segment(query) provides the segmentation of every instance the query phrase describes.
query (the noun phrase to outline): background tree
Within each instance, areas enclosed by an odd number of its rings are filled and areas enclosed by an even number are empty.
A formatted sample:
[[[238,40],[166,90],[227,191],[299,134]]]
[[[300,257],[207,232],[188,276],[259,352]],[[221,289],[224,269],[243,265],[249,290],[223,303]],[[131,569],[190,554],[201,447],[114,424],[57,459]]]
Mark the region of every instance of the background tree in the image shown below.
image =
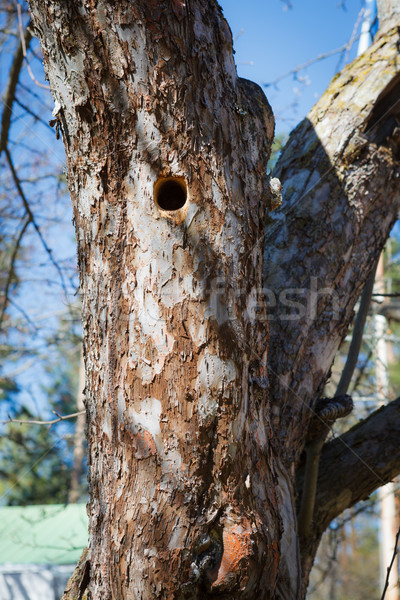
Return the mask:
[[[0,185],[0,340],[1,344],[0,421],[10,418],[32,421],[54,418],[53,410],[63,414],[74,412],[77,399],[79,354],[81,345],[79,309],[72,295],[76,290],[74,255],[70,225],[71,213],[66,192],[66,180],[63,171],[64,155],[54,147],[55,132],[49,125],[47,115],[51,116],[52,103],[48,85],[44,81],[41,52],[37,39],[32,39],[27,5],[1,0],[0,5],[0,44],[2,52],[1,94],[3,99],[0,128],[0,166],[2,175]],[[1,501],[13,504],[77,501],[85,498],[85,484],[82,480],[82,441],[78,442],[74,421],[70,421],[48,431],[33,426],[9,424],[1,426],[0,450],[1,476]]]
[[[60,415],[66,416],[81,410],[79,396],[82,392],[79,388],[79,380],[81,340],[70,328],[71,324],[70,319],[66,319],[57,333],[57,339],[50,339],[49,343],[56,346],[56,351],[51,352],[47,357],[42,357],[42,363],[49,376],[49,384],[45,386],[43,391],[48,400],[49,405],[44,413],[33,412],[19,399],[20,391],[14,382],[3,381],[1,404],[3,413],[11,420],[3,429],[0,439],[0,472],[1,476],[0,495],[2,502],[11,505],[47,504],[85,501],[87,491],[86,480],[84,432],[77,432],[77,424],[75,419],[67,419],[56,427],[39,425],[49,410],[53,421]],[[79,414],[78,420],[85,417]]]
[[[355,520],[354,514],[348,517],[344,523],[334,523],[324,534],[311,575],[309,591],[307,596],[308,600],[336,600],[360,600],[366,598],[379,598],[382,593],[379,582],[379,558],[376,548],[379,544],[377,527],[378,515],[374,510],[374,505],[372,501]]]

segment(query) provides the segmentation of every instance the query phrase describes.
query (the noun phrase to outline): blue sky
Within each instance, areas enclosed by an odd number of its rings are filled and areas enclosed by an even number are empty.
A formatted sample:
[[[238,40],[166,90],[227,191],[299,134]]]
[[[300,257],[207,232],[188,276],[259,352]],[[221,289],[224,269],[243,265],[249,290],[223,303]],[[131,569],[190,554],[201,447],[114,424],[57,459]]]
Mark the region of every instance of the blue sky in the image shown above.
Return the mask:
[[[364,0],[347,0],[343,3],[338,0],[291,0],[292,9],[285,10],[286,3],[280,0],[221,0],[220,3],[236,40],[234,45],[236,52],[235,57],[239,75],[257,82],[261,85],[272,81],[296,67],[322,54],[343,46],[349,42],[360,11],[364,5]],[[341,56],[338,54],[300,72],[298,76],[306,78],[306,82],[297,81],[291,76],[281,81],[277,87],[264,88],[277,118],[277,132],[288,132],[304,117],[326,88],[337,69]],[[355,55],[357,45],[356,41],[350,54],[351,60]],[[297,96],[298,104],[296,109],[289,107]]]

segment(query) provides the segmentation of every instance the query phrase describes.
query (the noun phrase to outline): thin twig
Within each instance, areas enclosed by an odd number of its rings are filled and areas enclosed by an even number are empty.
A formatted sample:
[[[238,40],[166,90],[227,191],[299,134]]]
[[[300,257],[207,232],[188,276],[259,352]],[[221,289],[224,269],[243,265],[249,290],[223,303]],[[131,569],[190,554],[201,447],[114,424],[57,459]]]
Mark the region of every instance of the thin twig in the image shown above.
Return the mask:
[[[87,411],[83,410],[78,412],[67,415],[61,415],[55,411],[51,411],[58,417],[52,420],[28,420],[14,419],[10,418],[4,421],[0,421],[0,425],[1,424],[15,423],[21,425],[46,425],[50,429],[52,425],[56,424],[56,423],[77,417],[85,413]]]
[[[26,312],[23,308],[16,303],[14,299],[9,298],[9,304],[10,304],[19,312],[20,312],[25,319],[27,323],[31,326],[33,331],[36,333],[40,330],[39,329]]]
[[[373,353],[371,349],[370,349],[364,361],[360,366],[358,370],[358,373],[355,379],[351,393],[352,395],[356,392],[361,380],[363,377],[366,369],[371,358]]]
[[[19,105],[26,112],[31,115],[34,119],[42,124],[46,127],[52,130],[48,122],[43,119],[35,113],[27,106],[20,101],[16,96],[15,99],[15,103]]]
[[[335,71],[337,74],[341,69],[342,59],[346,66],[348,61],[349,55],[354,42],[356,38],[357,31],[359,27],[360,23],[366,8],[362,7],[359,13],[351,35],[347,44],[345,50],[343,50],[342,54],[339,58]],[[343,59],[344,54],[344,61]]]
[[[35,473],[35,469],[38,464],[57,446],[58,440],[56,440],[55,443],[50,446],[48,446],[46,450],[26,469],[22,473],[22,474],[18,476],[13,484],[7,487],[3,493],[0,497],[0,503],[6,498],[8,493],[20,484],[26,475],[27,475],[31,472]],[[61,436],[62,440],[64,436]]]
[[[363,7],[360,11],[357,18],[356,22],[354,26],[352,34],[346,48],[346,52],[344,60],[344,63],[347,64],[349,56],[350,51],[356,39],[356,34],[360,24],[365,12],[365,7]]]
[[[397,555],[399,551],[400,529],[400,527],[396,535],[394,551],[392,557],[389,567],[387,569],[387,573],[384,587],[383,592],[380,600],[384,600],[389,584],[391,570],[394,564],[396,556]]]
[[[400,297],[400,293],[373,293],[372,296],[390,297],[394,297],[395,298]]]
[[[50,91],[50,86],[42,84],[36,79],[32,71],[28,60],[25,42],[23,34],[23,28],[22,21],[21,8],[19,4],[17,4],[19,27],[20,37],[23,51],[23,55],[26,59],[27,69],[30,76],[33,82],[39,87]]]
[[[48,111],[51,112],[52,109],[50,105],[46,103],[46,102],[41,95],[20,81],[18,83],[18,87],[25,92],[31,96],[39,103]]]
[[[263,84],[264,87],[276,86],[280,81],[292,75],[297,75],[297,73],[306,68],[324,59],[328,58],[332,56],[340,53],[346,50],[348,46],[348,42],[341,47],[319,55],[316,57],[300,65],[280,76],[274,80]],[[356,36],[352,41],[353,43],[361,36]]]
[[[34,216],[23,190],[19,179],[13,163],[11,155],[7,147],[6,146],[5,152],[15,185],[22,200],[26,213],[30,219],[30,220],[38,235],[43,247],[48,255],[51,262],[58,272],[63,290],[67,299],[68,297],[68,292],[63,273],[59,265],[52,255],[52,250],[47,244],[39,227],[35,220]]]
[[[7,373],[7,378],[11,380],[15,379],[16,376],[24,372],[29,369],[35,364],[36,358],[37,357],[35,357],[28,360],[22,365],[12,371]]]
[[[1,330],[3,321],[6,309],[8,304],[9,298],[9,291],[13,278],[15,272],[14,268],[21,242],[24,234],[28,226],[31,222],[31,217],[28,215],[18,236],[11,256],[10,265],[8,270],[8,274],[7,281],[5,287],[4,294],[4,298],[1,309],[0,316],[0,332]]]

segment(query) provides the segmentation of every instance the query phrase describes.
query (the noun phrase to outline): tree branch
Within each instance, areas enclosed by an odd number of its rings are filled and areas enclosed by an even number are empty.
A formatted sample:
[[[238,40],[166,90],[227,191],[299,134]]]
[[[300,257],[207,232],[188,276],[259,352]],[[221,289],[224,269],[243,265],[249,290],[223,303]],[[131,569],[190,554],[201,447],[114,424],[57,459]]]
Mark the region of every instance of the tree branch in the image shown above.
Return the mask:
[[[339,74],[305,120],[292,133],[272,174],[282,181],[283,206],[270,214],[265,239],[265,287],[275,293],[275,314],[270,317],[270,347],[277,349],[269,354],[269,368],[272,398],[279,416],[276,420],[277,433],[284,431],[284,442],[289,454],[298,449],[295,461],[300,458],[315,403],[321,396],[335,355],[353,317],[354,306],[396,220],[399,208],[399,186],[400,152],[392,143],[395,129],[400,83],[397,68],[391,68],[397,63],[399,34],[396,25],[383,35],[361,56]]]
[[[374,287],[375,277],[378,263],[376,263],[368,278],[362,293],[359,307],[353,330],[351,342],[346,361],[336,392],[336,396],[348,393],[349,386],[355,370],[357,363],[362,342],[365,325],[368,314]]]
[[[35,219],[32,211],[23,190],[17,173],[13,163],[11,155],[7,147],[6,146],[5,152],[15,185],[20,196],[27,215],[38,235],[44,249],[48,255],[51,262],[57,271],[60,278],[62,288],[67,299],[68,293],[63,273],[59,265],[53,256],[51,248],[48,245]]]
[[[276,87],[278,83],[290,76],[294,76],[294,78],[297,78],[297,74],[301,71],[312,65],[325,59],[343,52],[350,49],[349,45],[354,43],[358,38],[360,36],[352,36],[350,42],[348,42],[342,46],[333,50],[320,54],[314,58],[309,60],[306,62],[299,65],[270,82],[263,84],[263,87],[267,88],[272,87]]]
[[[346,509],[365,499],[379,487],[389,482],[400,473],[400,397],[373,413],[341,436],[326,444],[322,451],[318,481],[314,522],[321,534],[331,521]],[[298,480],[301,489],[302,472],[300,470]]]
[[[343,435],[324,445],[321,456],[313,522],[312,535],[301,540],[302,567],[305,573],[309,573],[322,535],[332,520],[361,500],[365,500],[378,488],[390,481],[400,473],[400,446],[398,442],[400,435],[400,398],[374,412]],[[305,477],[305,464],[297,470],[297,490],[301,493]],[[302,584],[307,587],[307,577]]]
[[[385,600],[384,599],[386,595],[386,592],[389,586],[390,576],[391,571],[393,567],[395,560],[396,557],[399,552],[399,550],[400,528],[399,528],[396,535],[395,544],[393,555],[389,566],[387,570],[387,574],[383,591],[381,598],[381,600]]]
[[[308,538],[311,534],[311,526],[314,513],[320,458],[322,449],[327,436],[336,419],[346,416],[350,413],[353,408],[353,403],[351,397],[344,394],[340,396],[336,395],[333,399],[321,399],[317,404],[314,417],[310,427],[310,433],[313,437],[309,441],[306,447],[306,461],[304,483],[302,488],[301,503],[298,521],[300,539]]]
[[[7,147],[9,130],[11,121],[12,109],[13,103],[15,99],[15,92],[23,62],[24,54],[24,47],[22,41],[21,41],[14,55],[10,71],[9,79],[3,105],[4,105],[1,123],[0,146],[0,155]],[[32,38],[30,27],[31,22],[29,22],[22,38],[26,49],[28,47]]]
[[[4,317],[5,313],[9,300],[9,291],[13,278],[15,271],[15,264],[22,239],[25,232],[27,228],[31,222],[31,217],[28,215],[16,240],[13,251],[11,256],[10,265],[8,271],[8,275],[5,287],[4,293],[4,297],[0,313],[0,330],[1,330]]]
[[[35,77],[30,66],[27,56],[27,49],[23,33],[22,16],[21,12],[21,8],[19,4],[17,4],[18,19],[20,36],[24,58],[26,59],[27,68],[29,75],[34,83],[39,87],[44,88],[42,89],[50,90],[50,87],[47,85],[41,84]]]
[[[51,130],[53,130],[52,129],[48,122],[43,119],[27,106],[20,101],[16,96],[14,100],[16,104],[17,104],[26,112],[32,116],[35,120],[39,122],[47,128]]]
[[[54,411],[51,411],[58,417],[52,420],[37,420],[15,419],[10,418],[4,421],[0,421],[0,424],[16,423],[22,425],[27,425],[25,424],[34,425],[46,425],[50,428],[53,425],[61,421],[63,421],[77,417],[83,414],[85,414],[85,410],[67,415],[61,415]]]

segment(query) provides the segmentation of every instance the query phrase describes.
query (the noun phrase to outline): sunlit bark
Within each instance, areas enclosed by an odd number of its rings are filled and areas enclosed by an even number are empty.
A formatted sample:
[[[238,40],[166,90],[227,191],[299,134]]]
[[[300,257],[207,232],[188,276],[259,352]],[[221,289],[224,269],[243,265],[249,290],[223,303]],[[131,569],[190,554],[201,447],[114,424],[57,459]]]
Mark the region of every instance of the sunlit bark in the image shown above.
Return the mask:
[[[284,185],[284,206],[274,214],[266,170],[274,128],[272,112],[260,88],[237,77],[233,60],[231,33],[217,4],[210,0],[106,3],[31,0],[30,4],[56,106],[54,112],[63,133],[77,236],[83,315],[89,445],[90,597],[103,599],[205,598],[295,600],[303,596],[317,542],[302,541],[304,569],[301,573],[295,509],[295,471],[308,438],[313,408],[321,393],[335,353],[352,317],[353,307],[395,219],[399,201],[397,145],[384,106],[397,83],[397,29],[393,29],[339,77],[292,136],[275,170]],[[289,320],[279,311],[295,288],[310,299],[305,314]],[[267,370],[267,324],[272,333]]]

